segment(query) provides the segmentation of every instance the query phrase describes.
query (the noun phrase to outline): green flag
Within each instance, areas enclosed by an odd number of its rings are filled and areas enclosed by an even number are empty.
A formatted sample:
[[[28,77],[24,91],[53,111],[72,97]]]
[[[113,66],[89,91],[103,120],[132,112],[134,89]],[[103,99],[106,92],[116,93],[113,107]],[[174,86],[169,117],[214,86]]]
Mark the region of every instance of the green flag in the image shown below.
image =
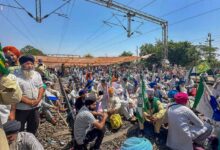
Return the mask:
[[[204,91],[203,80],[201,77],[200,80],[199,87],[198,87],[195,99],[193,107],[195,109],[199,103]]]
[[[204,62],[200,63],[200,64],[196,66],[196,72],[199,73],[203,73],[209,70],[210,68],[210,67],[207,62]]]
[[[5,75],[9,74],[9,70],[5,67],[5,61],[6,63],[5,57],[1,46],[1,42],[0,45],[0,74],[1,72],[4,76]]]
[[[147,105],[146,107],[147,100],[146,96],[145,92],[146,94],[146,89],[145,85],[142,74],[141,77],[141,85],[140,89],[141,87],[140,92],[138,98],[138,104],[136,116],[138,120],[142,123],[144,122],[143,114],[144,113],[142,112],[147,110]]]

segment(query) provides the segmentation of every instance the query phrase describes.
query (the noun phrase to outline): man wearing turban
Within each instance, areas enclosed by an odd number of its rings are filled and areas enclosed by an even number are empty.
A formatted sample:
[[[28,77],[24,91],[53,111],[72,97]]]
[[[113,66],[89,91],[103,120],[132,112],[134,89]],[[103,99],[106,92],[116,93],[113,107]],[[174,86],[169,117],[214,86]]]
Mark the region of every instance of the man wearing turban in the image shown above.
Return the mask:
[[[24,149],[39,150],[44,150],[43,146],[41,144],[33,134],[26,132],[19,132],[19,131],[21,127],[21,123],[15,120],[13,121],[9,121],[3,125],[3,128],[7,136],[8,142],[10,146],[10,149],[16,150],[14,149],[19,149],[26,150]]]
[[[196,143],[200,145],[204,143],[205,139],[208,138],[212,131],[212,127],[209,125],[202,122],[191,109],[187,107],[188,101],[189,101],[188,96],[186,93],[180,92],[181,93],[177,93],[174,97],[175,101],[175,103],[169,105],[168,108],[167,112],[168,116],[168,124],[169,126],[167,140],[167,146],[171,148],[171,149],[186,150],[193,150],[193,143]]]
[[[154,89],[149,88],[148,90],[147,88],[148,101],[144,104],[146,107],[146,108],[143,113],[145,120],[153,124],[154,126],[154,131],[156,134],[157,136],[160,132],[160,129],[161,125],[162,125],[166,110],[164,108],[162,104],[159,99],[159,98],[154,97]],[[143,134],[143,130],[144,128],[143,124],[139,122],[140,128],[141,130],[141,134]]]
[[[18,61],[21,54],[19,50],[16,47],[12,46],[5,46],[3,49],[4,54],[6,58],[6,62],[7,66],[8,69],[11,74],[15,74],[15,72],[17,72],[20,68],[19,61]],[[10,113],[9,118],[10,120],[14,120],[15,118],[16,105],[8,105],[6,106],[5,104],[4,108],[5,106],[5,112]],[[2,107],[1,105],[0,107]]]
[[[12,46],[7,46],[3,48],[3,51],[7,59],[7,64],[8,62],[10,72],[13,74],[19,69],[20,69],[19,63],[18,61],[21,54],[20,52],[16,47]]]
[[[4,54],[1,48],[1,42],[0,45],[0,103],[2,107],[5,107],[7,105],[15,104],[19,102],[20,102],[22,93],[21,94],[21,90],[17,83],[16,77],[14,75],[10,74],[9,73],[8,69],[7,69],[5,64],[6,62]],[[3,111],[4,115],[8,115],[9,114],[5,114],[4,108],[0,108],[0,149],[5,150],[9,150],[9,149],[6,137],[4,132],[2,128],[2,119],[4,122],[4,117],[2,113]],[[7,121],[7,118],[6,119]]]
[[[20,103],[16,105],[16,120],[20,121],[21,123],[21,131],[24,131],[24,127],[25,123],[27,123],[27,127],[26,131],[35,134],[37,130],[39,123],[39,115],[38,108],[40,107],[42,98],[44,92],[42,79],[39,73],[35,71],[34,70],[34,66],[35,58],[31,55],[25,55],[20,57],[19,61],[21,66],[21,68],[15,75],[17,76],[19,85],[21,87],[23,95]]]
[[[118,112],[121,107],[120,99],[116,96],[114,96],[114,89],[111,87],[108,89],[109,95],[110,99],[109,97],[108,109],[108,113],[111,114],[118,113]]]

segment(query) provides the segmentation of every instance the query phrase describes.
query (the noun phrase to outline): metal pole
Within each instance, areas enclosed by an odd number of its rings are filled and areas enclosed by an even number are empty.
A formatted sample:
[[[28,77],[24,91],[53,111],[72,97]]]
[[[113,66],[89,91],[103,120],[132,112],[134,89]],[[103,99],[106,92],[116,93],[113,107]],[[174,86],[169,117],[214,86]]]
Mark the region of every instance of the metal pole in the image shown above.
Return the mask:
[[[41,0],[35,0],[36,10],[36,21],[39,23],[41,23],[42,19],[41,21]]]
[[[127,33],[127,37],[130,37],[131,35],[131,14],[129,13],[127,13],[128,23]]]
[[[163,29],[162,33],[162,37],[164,48],[164,59],[167,60],[168,60],[168,23],[166,22],[167,23],[163,23],[162,26],[162,31]]]

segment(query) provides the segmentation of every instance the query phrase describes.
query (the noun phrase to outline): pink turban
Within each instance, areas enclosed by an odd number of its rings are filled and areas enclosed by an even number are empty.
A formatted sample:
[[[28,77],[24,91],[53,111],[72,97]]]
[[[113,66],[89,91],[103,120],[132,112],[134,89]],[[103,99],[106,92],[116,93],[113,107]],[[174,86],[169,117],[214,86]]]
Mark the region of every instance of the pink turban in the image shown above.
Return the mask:
[[[176,103],[179,104],[186,105],[186,104],[188,101],[188,94],[181,92],[179,93],[177,93],[174,97]]]

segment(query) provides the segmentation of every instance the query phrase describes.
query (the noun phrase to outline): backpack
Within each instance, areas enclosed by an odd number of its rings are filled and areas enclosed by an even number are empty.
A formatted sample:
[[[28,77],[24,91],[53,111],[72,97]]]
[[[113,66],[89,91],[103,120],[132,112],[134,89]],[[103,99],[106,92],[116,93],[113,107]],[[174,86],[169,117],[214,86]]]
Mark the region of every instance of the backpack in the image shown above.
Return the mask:
[[[122,125],[122,120],[120,115],[118,114],[114,114],[110,116],[110,120],[111,128],[114,129],[119,129]]]

